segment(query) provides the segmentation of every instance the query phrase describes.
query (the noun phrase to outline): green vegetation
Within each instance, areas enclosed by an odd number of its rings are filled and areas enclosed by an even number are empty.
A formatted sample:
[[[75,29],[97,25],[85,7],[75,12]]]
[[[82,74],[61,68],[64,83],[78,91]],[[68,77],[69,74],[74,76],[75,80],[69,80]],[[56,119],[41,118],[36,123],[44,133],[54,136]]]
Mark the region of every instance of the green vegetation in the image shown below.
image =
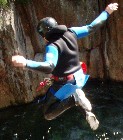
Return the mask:
[[[8,2],[7,0],[0,0],[0,6],[6,6]]]

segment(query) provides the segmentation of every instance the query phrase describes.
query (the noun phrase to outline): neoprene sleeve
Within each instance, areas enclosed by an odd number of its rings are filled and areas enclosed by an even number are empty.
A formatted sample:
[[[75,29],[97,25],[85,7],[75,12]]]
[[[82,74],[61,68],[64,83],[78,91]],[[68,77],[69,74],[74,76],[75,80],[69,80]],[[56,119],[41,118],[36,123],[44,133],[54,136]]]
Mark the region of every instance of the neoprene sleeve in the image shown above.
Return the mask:
[[[109,13],[105,11],[104,11],[90,24],[85,26],[79,27],[71,27],[70,30],[71,30],[76,34],[78,39],[80,39],[87,36],[91,33],[96,31],[96,30],[102,26],[109,16]]]
[[[53,46],[50,45],[46,46],[46,54],[45,52],[44,62],[38,62],[31,60],[26,60],[27,64],[26,67],[30,69],[35,70],[41,71],[45,73],[51,73],[56,65],[58,60],[58,51],[56,47],[54,46]]]
[[[54,67],[53,63],[49,64],[51,63],[45,62],[38,62],[30,60],[26,60],[27,64],[26,67],[30,69],[35,70],[41,71],[45,73],[51,73],[53,71]]]

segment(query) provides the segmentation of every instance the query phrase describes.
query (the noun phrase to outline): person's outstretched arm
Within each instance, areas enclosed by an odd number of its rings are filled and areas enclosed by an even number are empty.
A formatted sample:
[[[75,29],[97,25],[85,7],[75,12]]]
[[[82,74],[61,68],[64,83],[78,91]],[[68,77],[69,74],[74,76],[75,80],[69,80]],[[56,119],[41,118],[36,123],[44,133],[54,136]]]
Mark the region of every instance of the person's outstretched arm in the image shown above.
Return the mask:
[[[113,13],[114,11],[118,9],[118,4],[116,3],[112,3],[108,5],[105,9],[105,11],[104,11],[90,24],[85,26],[79,27],[71,27],[70,30],[71,30],[76,34],[78,39],[81,38],[85,37],[94,32],[103,25],[106,20],[108,19],[109,15]]]
[[[25,67],[33,70],[37,70],[45,73],[51,73],[55,67],[57,63],[58,59],[58,49],[54,46],[48,45],[50,46],[46,46],[46,51],[45,55],[44,62],[39,62],[31,60],[26,59],[22,56],[18,55],[12,56],[12,62],[14,66],[19,67]]]

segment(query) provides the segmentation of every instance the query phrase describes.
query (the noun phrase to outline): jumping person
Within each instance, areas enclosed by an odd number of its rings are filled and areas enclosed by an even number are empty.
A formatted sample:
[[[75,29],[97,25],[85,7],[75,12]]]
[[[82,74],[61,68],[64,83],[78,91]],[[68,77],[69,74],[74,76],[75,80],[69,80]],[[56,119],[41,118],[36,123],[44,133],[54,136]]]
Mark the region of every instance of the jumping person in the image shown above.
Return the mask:
[[[85,84],[88,78],[88,75],[84,74],[84,73],[81,68],[81,66],[79,60],[77,39],[80,39],[89,35],[99,28],[106,21],[110,14],[111,14],[116,10],[118,9],[118,4],[116,3],[110,3],[106,8],[90,25],[88,25],[80,27],[74,27],[68,28],[64,25],[58,25],[58,24],[55,19],[51,17],[47,17],[40,20],[38,24],[37,29],[38,32],[46,42],[45,49],[46,49],[44,61],[42,62],[38,62],[30,60],[25,59],[23,56],[18,55],[12,56],[12,61],[15,67],[25,67],[29,69],[36,70],[49,74],[50,72],[53,76],[53,82],[46,93],[46,97],[44,102],[43,105],[43,111],[45,119],[50,120],[54,119],[68,109],[76,105],[83,109],[84,109],[86,119],[92,129],[95,130],[99,127],[99,122],[96,117],[92,112],[92,107],[90,102],[86,97],[83,91],[82,92],[82,88]]]

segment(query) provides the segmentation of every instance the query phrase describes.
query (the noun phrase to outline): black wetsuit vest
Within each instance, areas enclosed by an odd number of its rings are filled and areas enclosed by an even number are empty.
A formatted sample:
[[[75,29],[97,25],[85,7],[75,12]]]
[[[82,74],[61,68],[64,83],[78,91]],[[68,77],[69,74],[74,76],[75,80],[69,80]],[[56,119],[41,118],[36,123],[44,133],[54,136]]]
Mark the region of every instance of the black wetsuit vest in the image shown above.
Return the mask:
[[[78,49],[77,38],[75,34],[69,30],[67,30],[63,35],[57,38],[58,39],[50,42],[49,43],[49,44],[54,45],[58,48],[59,54],[58,58],[58,62],[52,73],[54,76],[58,76],[60,77],[69,75],[75,72],[81,68],[80,66],[79,57]]]

